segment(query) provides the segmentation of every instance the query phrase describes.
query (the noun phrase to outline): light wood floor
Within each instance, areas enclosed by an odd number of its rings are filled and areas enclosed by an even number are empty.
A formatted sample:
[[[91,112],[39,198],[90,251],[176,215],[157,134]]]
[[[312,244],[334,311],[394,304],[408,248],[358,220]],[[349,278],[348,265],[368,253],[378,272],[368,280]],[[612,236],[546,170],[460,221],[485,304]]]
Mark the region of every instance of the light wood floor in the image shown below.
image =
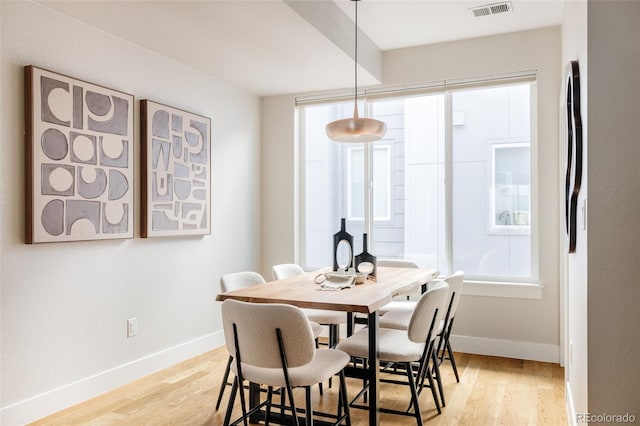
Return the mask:
[[[430,391],[426,388],[419,397],[424,419],[428,425],[469,425],[478,426],[501,425],[566,425],[563,369],[556,364],[456,353],[461,382],[457,384],[449,364],[444,364],[442,370],[447,402],[442,414],[437,415]],[[222,425],[230,387],[228,387],[220,410],[215,412],[215,404],[228,354],[224,348],[220,348],[136,381],[98,397],[35,422],[34,425],[176,425]],[[387,385],[381,385],[381,405],[405,410],[410,399],[407,386]],[[321,398],[316,387],[314,391],[314,409],[334,412],[337,401],[337,379]],[[381,414],[381,425],[416,425],[415,418]],[[367,426],[367,411],[352,409],[352,425]],[[354,396],[362,382],[358,380],[347,379],[349,397]],[[300,407],[304,407],[304,395],[296,393],[296,402]],[[240,412],[238,407],[233,415]]]

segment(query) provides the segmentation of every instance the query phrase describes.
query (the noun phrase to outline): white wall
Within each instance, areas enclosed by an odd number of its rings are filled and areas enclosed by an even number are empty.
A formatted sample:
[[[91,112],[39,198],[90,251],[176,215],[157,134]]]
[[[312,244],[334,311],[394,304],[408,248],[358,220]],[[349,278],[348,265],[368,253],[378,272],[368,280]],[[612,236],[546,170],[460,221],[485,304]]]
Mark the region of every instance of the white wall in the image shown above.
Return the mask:
[[[541,300],[534,300],[494,297],[465,296],[462,300],[456,326],[456,334],[463,336],[459,341],[458,349],[559,361],[559,272],[558,265],[560,225],[559,221],[560,203],[557,184],[559,180],[558,131],[558,98],[561,84],[558,75],[560,52],[560,28],[555,27],[538,30],[385,52],[383,60],[385,84],[406,84],[536,69],[538,74],[538,127],[533,132],[537,137],[540,162],[536,171],[539,175],[539,211],[541,235],[539,245],[540,281],[544,287]],[[295,132],[282,133],[281,127],[290,125],[294,107],[294,96],[263,99],[263,152],[287,152],[283,160],[276,161],[270,156],[263,156],[263,169],[270,168],[269,182],[284,182],[291,176],[295,176],[295,163],[292,156],[296,149]],[[264,229],[289,229],[294,226],[292,212],[298,196],[293,187],[263,185],[263,212],[269,212],[269,219],[263,222]],[[263,270],[269,272],[272,262],[294,261],[295,243],[291,239],[265,233],[263,241]],[[267,117],[282,117],[277,121],[268,121]],[[283,114],[275,114],[274,108],[280,109]]]
[[[567,334],[566,339],[573,348],[568,355],[566,375],[568,405],[571,424],[576,424],[577,415],[584,413],[640,416],[640,383],[635,367],[640,347],[637,334],[640,326],[640,312],[637,308],[640,290],[637,284],[640,267],[637,261],[640,238],[637,227],[640,198],[635,184],[640,178],[640,173],[637,166],[640,150],[637,139],[640,128],[637,118],[637,102],[640,90],[635,82],[640,64],[640,45],[631,41],[640,39],[640,28],[636,25],[640,15],[640,5],[636,2],[579,2],[566,2],[562,29],[563,51],[563,65],[576,58],[580,63],[582,118],[585,141],[584,172],[579,204],[588,199],[587,231],[583,231],[584,219],[579,215],[576,253],[567,257],[568,280],[566,304]]]
[[[293,142],[298,128],[293,98],[287,95],[263,98],[261,103],[262,119],[262,140],[278,141],[274,144],[270,144],[262,153],[262,180],[261,184],[262,196],[262,273],[266,280],[270,280],[272,276],[271,267],[276,264],[297,262],[296,254],[297,242],[297,213],[296,198],[298,190],[297,165],[298,159],[298,150]]]
[[[260,173],[260,99],[230,85],[59,14],[35,2],[1,2],[2,55],[0,172],[1,178],[1,327],[1,424],[22,424],[217,346],[223,342],[218,304],[214,300],[220,275],[231,271],[260,268]],[[212,235],[201,238],[171,238],[139,239],[140,199],[135,199],[136,239],[114,241],[59,243],[28,245],[24,243],[23,66],[31,64],[133,94],[136,98],[135,119],[136,127],[135,158],[140,160],[138,100],[149,99],[212,117]],[[137,337],[126,339],[126,319],[137,316],[140,328]],[[139,164],[136,171],[135,193],[140,195]]]
[[[587,234],[585,230],[583,214],[578,214],[576,253],[567,255],[567,247],[563,247],[560,255],[564,257],[567,273],[566,289],[564,293],[565,327],[565,339],[567,346],[565,366],[566,392],[570,421],[575,422],[575,413],[587,413],[587,391],[588,379],[587,364],[588,358],[587,335]],[[578,60],[580,69],[581,113],[583,124],[584,159],[588,151],[588,96],[587,17],[587,1],[570,1],[565,3],[565,7],[562,28],[562,58],[559,79],[564,82],[560,92],[560,103],[564,104],[566,97],[566,81],[569,61]],[[584,160],[583,169],[582,188],[579,196],[578,207],[582,206],[587,197],[588,189],[588,164]],[[565,122],[563,117],[560,133],[562,137],[560,150],[566,157],[566,137]],[[563,156],[561,168],[566,168],[566,161]]]
[[[640,249],[640,193],[637,186],[640,181],[640,158],[638,100],[640,96],[640,86],[637,81],[640,68],[640,2],[611,2],[589,1],[588,6],[588,130],[589,134],[588,179],[588,279],[587,309],[588,313],[588,411],[594,414],[632,414],[640,420],[640,374],[637,367],[640,349],[640,310],[637,305],[640,298],[640,265],[638,261]]]

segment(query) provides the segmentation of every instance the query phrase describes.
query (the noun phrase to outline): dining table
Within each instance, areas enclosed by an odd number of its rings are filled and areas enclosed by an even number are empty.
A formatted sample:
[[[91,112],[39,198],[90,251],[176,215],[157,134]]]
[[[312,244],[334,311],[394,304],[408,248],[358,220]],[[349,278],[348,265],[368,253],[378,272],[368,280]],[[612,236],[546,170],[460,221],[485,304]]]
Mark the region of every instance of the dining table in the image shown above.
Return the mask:
[[[254,303],[282,303],[296,306],[300,308],[322,309],[345,312],[349,319],[348,334],[352,331],[353,323],[351,319],[354,313],[366,314],[367,320],[369,347],[368,362],[363,378],[368,382],[369,425],[376,426],[380,424],[380,381],[379,372],[380,360],[378,354],[379,309],[388,303],[396,296],[411,293],[421,286],[424,293],[428,283],[440,273],[436,269],[418,268],[378,267],[375,279],[367,279],[362,283],[339,290],[328,290],[316,282],[318,276],[331,270],[328,268],[310,272],[284,279],[259,284],[233,291],[217,294],[216,301],[231,299]],[[250,406],[259,404],[259,390],[254,388],[250,393]]]

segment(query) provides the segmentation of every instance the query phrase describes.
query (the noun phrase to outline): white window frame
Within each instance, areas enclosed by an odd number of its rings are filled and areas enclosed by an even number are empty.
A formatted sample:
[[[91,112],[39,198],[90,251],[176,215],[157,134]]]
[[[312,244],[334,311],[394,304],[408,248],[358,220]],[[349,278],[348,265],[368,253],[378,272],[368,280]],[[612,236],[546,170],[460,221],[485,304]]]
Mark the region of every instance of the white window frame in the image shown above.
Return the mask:
[[[509,139],[504,141],[488,140],[488,147],[490,153],[488,157],[490,162],[488,169],[490,173],[489,203],[488,204],[489,209],[488,220],[489,218],[488,231],[489,234],[510,235],[530,235],[531,225],[532,185],[530,173],[528,225],[504,225],[496,224],[495,218],[496,213],[495,209],[496,205],[496,188],[495,184],[496,180],[496,152],[498,149],[519,148],[525,147],[529,149],[529,154],[531,158],[531,145],[529,140]]]

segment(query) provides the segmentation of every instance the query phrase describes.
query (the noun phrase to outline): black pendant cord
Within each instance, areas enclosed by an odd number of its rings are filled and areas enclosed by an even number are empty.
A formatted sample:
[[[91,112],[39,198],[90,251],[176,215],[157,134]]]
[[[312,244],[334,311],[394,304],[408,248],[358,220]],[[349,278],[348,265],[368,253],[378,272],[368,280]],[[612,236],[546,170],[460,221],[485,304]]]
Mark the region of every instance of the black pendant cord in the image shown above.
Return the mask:
[[[357,106],[358,98],[357,88],[358,86],[358,74],[357,70],[358,62],[358,5],[358,0],[354,0],[355,6],[355,56],[355,63],[354,70],[355,78],[354,76],[355,81],[354,88],[355,86],[354,101]]]

